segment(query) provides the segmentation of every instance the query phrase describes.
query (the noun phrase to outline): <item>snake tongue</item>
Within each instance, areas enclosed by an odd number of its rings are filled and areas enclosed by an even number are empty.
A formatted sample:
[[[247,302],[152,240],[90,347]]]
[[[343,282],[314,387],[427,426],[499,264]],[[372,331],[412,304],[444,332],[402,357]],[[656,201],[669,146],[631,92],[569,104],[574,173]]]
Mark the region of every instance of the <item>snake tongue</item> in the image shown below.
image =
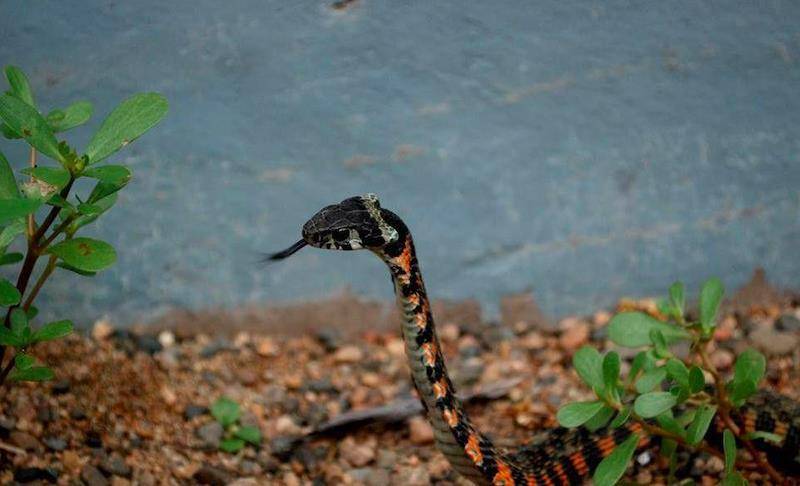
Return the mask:
[[[274,261],[284,259],[290,256],[298,251],[308,244],[304,240],[300,240],[288,248],[282,251],[264,256],[266,261]]]

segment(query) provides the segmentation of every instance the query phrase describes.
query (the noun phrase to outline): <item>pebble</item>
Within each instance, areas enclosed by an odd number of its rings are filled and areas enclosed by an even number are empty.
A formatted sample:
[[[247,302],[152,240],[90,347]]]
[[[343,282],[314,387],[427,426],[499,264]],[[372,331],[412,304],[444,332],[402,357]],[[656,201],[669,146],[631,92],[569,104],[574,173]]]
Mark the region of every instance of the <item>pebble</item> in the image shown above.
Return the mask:
[[[347,476],[358,484],[363,484],[367,486],[384,486],[390,484],[391,481],[389,473],[385,469],[379,468],[357,468],[346,472]]]
[[[118,476],[113,476],[111,479],[111,486],[131,486],[131,482],[129,479],[120,477]],[[141,482],[137,483],[139,486],[143,486],[143,482],[139,481]]]
[[[224,471],[209,465],[203,465],[193,476],[193,478],[197,483],[215,486],[224,486],[230,482],[230,476]]]
[[[291,437],[280,436],[273,438],[270,442],[270,449],[273,455],[279,460],[284,462],[288,461],[291,457],[295,448],[298,443],[298,439]]]
[[[302,429],[295,421],[290,415],[282,415],[276,419],[275,424],[275,429],[278,434],[283,435],[299,435],[302,433]]]
[[[527,350],[538,350],[544,348],[546,345],[546,341],[540,333],[534,331],[529,333],[522,339],[520,344]]]
[[[144,334],[142,335],[134,335],[133,338],[137,348],[142,351],[150,355],[153,355],[161,351],[163,348],[157,337],[149,334]]]
[[[224,432],[223,426],[218,422],[214,421],[204,424],[196,429],[196,434],[201,440],[204,447],[210,449],[216,449],[218,448]]]
[[[188,421],[194,418],[205,414],[209,412],[208,407],[190,404],[185,407],[184,412],[184,416]]]
[[[103,341],[111,337],[114,333],[114,329],[110,322],[106,319],[102,319],[95,322],[93,326],[92,332],[92,336],[95,340],[99,341]]]
[[[235,480],[226,486],[259,486],[260,483],[254,478],[248,478],[240,478]]]
[[[415,416],[408,420],[409,432],[409,437],[412,443],[418,445],[431,444],[434,440],[434,433],[431,426],[427,420],[419,416]]]
[[[713,365],[719,370],[726,370],[732,366],[735,358],[732,352],[725,349],[717,349],[709,357]]]
[[[565,329],[559,338],[559,342],[562,348],[566,351],[573,351],[577,349],[588,341],[590,334],[590,329],[587,323],[576,322]]]
[[[70,450],[64,450],[61,456],[61,461],[65,469],[69,471],[77,471],[82,465],[82,460],[80,456],[74,451]]]
[[[800,340],[796,334],[785,332],[779,332],[769,327],[763,327],[751,333],[749,337],[757,348],[766,354],[776,356],[787,354],[795,350],[798,346]]]
[[[9,437],[9,441],[14,445],[26,451],[38,451],[42,449],[42,445],[37,438],[30,434],[20,431],[12,431]]]
[[[125,462],[122,457],[116,454],[112,454],[102,461],[99,466],[101,470],[109,475],[114,475],[129,478],[131,475],[132,469]]]
[[[103,475],[97,468],[87,463],[82,469],[80,475],[81,479],[85,482],[87,486],[105,486],[109,484],[108,480]]]
[[[361,361],[363,358],[363,353],[359,347],[352,345],[347,345],[336,350],[334,354],[334,360],[338,363],[355,363]]]
[[[452,323],[448,323],[443,326],[439,332],[439,336],[443,342],[455,342],[460,336],[461,332],[459,326]]]
[[[263,357],[270,357],[279,356],[280,348],[275,342],[272,338],[266,337],[261,337],[256,341],[255,348],[257,354]]]
[[[342,343],[342,336],[338,329],[327,327],[317,331],[316,336],[317,341],[324,347],[327,352],[332,352],[339,348]]]
[[[376,453],[376,444],[374,438],[368,441],[358,444],[352,437],[348,437],[342,441],[339,447],[339,453],[341,457],[351,465],[355,467],[363,467],[370,463],[375,459]]]
[[[430,476],[426,468],[420,465],[421,466],[409,467],[404,467],[400,469],[393,479],[391,485],[404,486],[426,486],[430,484]]]
[[[70,390],[70,381],[66,379],[62,379],[54,382],[51,388],[53,394],[58,395],[67,394]]]
[[[783,314],[776,320],[775,327],[778,331],[782,331],[795,332],[800,331],[800,319],[792,314]]]
[[[160,344],[161,344],[163,348],[168,348],[174,345],[176,341],[175,336],[171,331],[163,331],[158,334],[158,340]]]
[[[67,442],[63,438],[57,437],[47,437],[43,439],[44,444],[50,449],[54,451],[63,451],[67,446]]]
[[[56,483],[58,479],[58,472],[50,468],[28,467],[24,467],[15,470],[13,476],[15,481],[22,483],[27,483],[35,481],[45,481],[51,483]]]
[[[85,442],[88,447],[98,449],[103,447],[102,439],[99,433],[95,431],[90,430],[86,434]]]
[[[223,351],[232,350],[233,348],[227,340],[221,339],[217,339],[203,348],[200,352],[200,358],[208,359]]]

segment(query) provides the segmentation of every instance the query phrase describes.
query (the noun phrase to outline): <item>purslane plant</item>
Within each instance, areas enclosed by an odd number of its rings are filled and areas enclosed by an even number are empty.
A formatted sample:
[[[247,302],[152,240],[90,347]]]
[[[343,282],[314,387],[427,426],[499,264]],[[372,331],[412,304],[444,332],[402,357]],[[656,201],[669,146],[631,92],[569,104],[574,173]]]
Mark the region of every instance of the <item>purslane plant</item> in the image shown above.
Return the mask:
[[[19,185],[7,158],[0,151],[0,265],[19,265],[16,283],[0,277],[0,306],[6,308],[4,324],[0,326],[0,386],[8,378],[19,381],[41,381],[55,376],[51,368],[37,364],[30,350],[38,342],[61,338],[72,332],[73,324],[67,319],[36,326],[32,325],[37,312],[34,302],[45,282],[58,267],[83,276],[92,276],[116,262],[116,251],[110,243],[76,234],[105,213],[116,203],[118,193],[131,179],[131,170],[125,166],[100,163],[158,123],[168,111],[167,99],[156,93],[141,93],[128,98],[110,113],[81,154],[66,142],[58,139],[57,134],[86,123],[94,112],[91,102],[79,101],[63,109],[55,109],[43,116],[37,107],[27,77],[18,67],[6,66],[4,71],[10,87],[0,98],[0,132],[7,140],[24,139],[30,146],[29,165],[20,171],[27,179]],[[70,193],[76,181],[82,178],[97,180],[90,192],[82,197]],[[8,252],[9,247],[19,235],[25,235],[25,246],[22,252]],[[56,163],[39,166],[39,155],[43,155]],[[38,261],[46,256],[46,262],[34,280]],[[14,356],[8,356],[8,347],[15,350]]]
[[[557,419],[563,427],[585,426],[593,430],[605,426],[616,428],[631,420],[639,422],[647,433],[661,438],[661,452],[670,462],[670,485],[674,478],[677,447],[683,447],[716,455],[726,461],[722,484],[728,486],[748,484],[737,469],[744,464],[737,456],[737,443],[750,451],[759,468],[776,482],[782,482],[781,476],[753,446],[752,439],[776,440],[764,431],[747,435],[730,417],[748,398],[755,394],[766,369],[766,360],[759,352],[749,349],[740,354],[735,361],[733,376],[726,381],[709,358],[708,349],[714,335],[719,307],[724,293],[724,287],[719,279],[711,278],[702,285],[698,302],[698,318],[687,320],[683,285],[678,281],[669,288],[669,298],[659,302],[659,312],[668,319],[663,321],[642,312],[622,312],[614,316],[607,327],[610,340],[619,346],[640,349],[633,359],[627,377],[620,376],[621,361],[618,353],[611,351],[602,356],[594,347],[584,346],[573,355],[573,365],[581,379],[595,392],[596,400],[570,403],[558,409]],[[613,485],[621,478],[633,457],[639,437],[633,434],[600,463],[594,475],[594,484]],[[723,449],[716,448],[705,440],[706,433],[715,418],[723,424]],[[682,360],[671,351],[671,345],[688,340],[690,353]],[[713,384],[706,387],[706,376]]]
[[[213,403],[210,409],[212,415],[220,424],[224,430],[224,436],[219,445],[220,450],[230,453],[235,453],[244,448],[247,443],[257,447],[260,445],[262,439],[260,430],[256,427],[251,425],[244,425],[240,423],[241,413],[240,406],[234,401],[226,397],[221,397]]]

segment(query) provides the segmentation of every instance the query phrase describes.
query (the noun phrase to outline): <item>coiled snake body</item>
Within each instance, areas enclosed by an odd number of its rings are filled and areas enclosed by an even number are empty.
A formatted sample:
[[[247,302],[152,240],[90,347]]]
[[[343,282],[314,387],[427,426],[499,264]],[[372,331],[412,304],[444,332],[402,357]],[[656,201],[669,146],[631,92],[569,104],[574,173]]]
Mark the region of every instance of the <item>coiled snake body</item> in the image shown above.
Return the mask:
[[[433,428],[437,446],[457,472],[478,484],[511,485],[581,485],[592,473],[601,460],[630,435],[641,430],[641,425],[631,422],[615,429],[602,429],[591,432],[584,428],[570,429],[559,428],[547,431],[543,440],[523,446],[514,451],[501,450],[486,436],[474,427],[456,394],[448,375],[436,332],[424,283],[419,268],[411,235],[407,227],[397,215],[381,207],[376,196],[370,194],[346,199],[340,203],[323,208],[304,225],[301,240],[282,252],[271,255],[271,259],[286,258],[307,245],[325,249],[346,250],[368,249],[380,257],[389,267],[403,319],[402,332],[412,378]],[[790,474],[800,474],[800,406],[784,397],[763,390],[741,409],[741,424],[746,431],[760,430],[774,433],[783,438],[781,443],[772,445],[758,440],[775,466]],[[640,441],[640,446],[647,445],[647,436]]]

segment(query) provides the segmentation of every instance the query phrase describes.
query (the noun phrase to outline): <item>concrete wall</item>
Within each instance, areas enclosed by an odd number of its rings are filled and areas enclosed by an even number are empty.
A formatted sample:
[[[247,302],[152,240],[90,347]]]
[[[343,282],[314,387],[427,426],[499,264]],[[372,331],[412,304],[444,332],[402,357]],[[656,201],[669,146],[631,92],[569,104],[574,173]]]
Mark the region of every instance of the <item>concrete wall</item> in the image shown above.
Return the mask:
[[[104,114],[129,93],[153,89],[166,94],[172,106],[167,120],[114,159],[133,167],[135,178],[112,213],[89,233],[112,241],[120,250],[119,265],[90,281],[64,274],[54,279],[42,305],[84,323],[105,313],[124,323],[175,307],[201,308],[316,298],[346,286],[363,295],[390,299],[390,282],[380,263],[366,253],[336,254],[306,250],[280,266],[259,267],[260,252],[280,249],[297,238],[301,224],[322,205],[368,191],[379,193],[385,206],[404,216],[414,232],[430,291],[440,298],[477,297],[491,309],[503,294],[531,289],[549,314],[586,311],[622,296],[657,294],[679,277],[695,288],[706,276],[720,275],[730,287],[743,283],[755,266],[764,266],[773,283],[800,287],[800,160],[800,3],[792,1],[737,2],[553,1],[358,1],[336,10],[330,1],[48,1],[0,0],[0,62],[17,64],[28,72],[42,106],[49,109],[83,98],[96,102],[96,121],[68,138],[83,147]],[[0,149],[21,165],[26,157],[23,146],[0,140]]]

